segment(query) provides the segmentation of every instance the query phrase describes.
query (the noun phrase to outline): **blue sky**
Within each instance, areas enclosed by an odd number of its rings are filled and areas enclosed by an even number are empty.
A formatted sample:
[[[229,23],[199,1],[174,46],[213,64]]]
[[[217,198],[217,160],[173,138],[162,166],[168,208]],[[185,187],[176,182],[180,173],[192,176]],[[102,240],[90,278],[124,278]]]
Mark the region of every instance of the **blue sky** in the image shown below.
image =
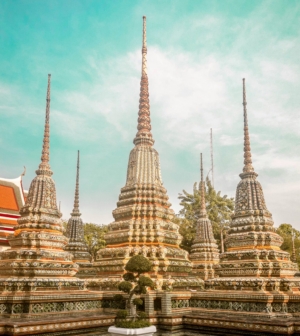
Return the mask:
[[[147,15],[148,65],[152,126],[155,145],[160,154],[163,180],[176,213],[180,209],[177,197],[181,189],[191,190],[194,182],[199,179],[199,153],[203,151],[206,173],[209,169],[209,129],[214,128],[215,188],[233,197],[243,164],[242,101],[242,78],[246,77],[249,121],[253,162],[264,190],[267,206],[273,214],[276,226],[286,221],[300,229],[300,160],[299,156],[300,138],[300,71],[299,66],[300,44],[300,1],[199,1],[157,1],[99,1],[9,1],[1,0],[0,5],[0,176],[8,178],[19,176],[25,165],[28,169],[23,183],[27,189],[39,164],[44,121],[47,74],[52,73],[51,118],[51,165],[56,183],[58,200],[62,203],[63,218],[68,218],[72,208],[75,181],[76,151],[81,150],[81,209],[83,220],[99,223],[108,223],[112,221],[111,211],[115,208],[120,188],[124,186],[128,157],[136,131],[141,60],[142,15]]]

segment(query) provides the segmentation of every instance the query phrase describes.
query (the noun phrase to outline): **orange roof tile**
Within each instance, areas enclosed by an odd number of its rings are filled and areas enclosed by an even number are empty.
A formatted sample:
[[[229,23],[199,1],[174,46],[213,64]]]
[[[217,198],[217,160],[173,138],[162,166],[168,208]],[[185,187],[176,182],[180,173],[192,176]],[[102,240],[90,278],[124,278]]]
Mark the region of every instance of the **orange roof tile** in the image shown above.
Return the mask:
[[[0,249],[4,247],[6,248],[10,246],[6,237],[13,232],[17,224],[17,220],[20,216],[19,211],[24,204],[24,198],[27,196],[28,192],[23,190],[22,180],[22,176],[12,179],[7,179],[0,177],[0,233]]]
[[[0,218],[0,224],[6,224],[13,225],[17,225],[17,220],[15,219],[8,219]]]
[[[19,209],[13,188],[11,187],[0,185],[0,200],[1,208],[9,209],[10,210],[14,210],[18,211]]]
[[[6,238],[8,235],[9,234],[12,232],[5,232],[1,231],[3,232],[0,231],[0,237],[4,237],[6,240]]]

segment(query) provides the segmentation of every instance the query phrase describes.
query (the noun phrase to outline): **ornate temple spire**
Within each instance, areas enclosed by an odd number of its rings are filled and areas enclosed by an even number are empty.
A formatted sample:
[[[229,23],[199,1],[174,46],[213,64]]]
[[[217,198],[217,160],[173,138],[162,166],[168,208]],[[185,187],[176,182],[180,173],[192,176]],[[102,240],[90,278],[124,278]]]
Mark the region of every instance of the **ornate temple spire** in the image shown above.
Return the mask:
[[[74,201],[74,207],[67,225],[66,236],[70,239],[65,249],[67,251],[73,254],[74,258],[73,261],[79,265],[79,270],[76,277],[88,277],[95,276],[95,271],[90,263],[91,257],[84,239],[84,226],[79,208],[79,181],[80,159],[80,153],[78,149],[77,160],[76,183]]]
[[[151,146],[155,143],[154,142],[151,132],[150,105],[149,102],[149,88],[147,70],[147,48],[146,25],[146,18],[147,17],[143,16],[143,33],[142,56],[142,70],[140,86],[140,94],[138,118],[138,125],[137,127],[138,131],[134,140],[134,145],[141,145],[139,144]]]
[[[204,280],[209,279],[214,277],[215,271],[214,269],[216,264],[218,264],[219,260],[219,253],[217,244],[213,234],[212,226],[207,214],[206,208],[205,193],[205,183],[203,177],[203,167],[202,152],[200,155],[200,167],[201,175],[200,190],[201,200],[199,212],[199,217],[197,223],[195,238],[191,247],[191,251],[189,257],[193,264],[192,273]]]
[[[202,152],[200,155],[200,161],[201,179],[200,185],[201,197],[200,215],[200,217],[205,217],[207,216],[205,200],[205,183],[203,179],[203,167]]]
[[[243,276],[252,277],[289,277],[293,276],[298,266],[289,261],[290,254],[279,249],[283,242],[282,237],[277,234],[271,214],[268,210],[265,201],[262,187],[260,183],[257,179],[258,174],[254,170],[252,165],[249,134],[247,117],[245,79],[243,79],[244,134],[244,164],[243,173],[240,174],[241,180],[237,185],[234,212],[231,218],[230,227],[227,231],[225,242],[226,248],[226,252],[222,253],[218,273],[219,277],[239,277]],[[280,260],[282,255],[286,263],[274,263],[273,259]],[[247,260],[249,266],[245,267],[245,260]],[[263,259],[263,264],[259,261]]]
[[[82,215],[80,214],[79,205],[79,178],[80,160],[80,153],[78,149],[77,164],[76,182],[75,192],[74,203],[74,207],[72,212],[71,215],[73,216],[77,215],[78,216]]]
[[[36,171],[37,176],[33,180],[31,184],[29,189],[28,194],[24,208],[20,210],[21,218],[23,212],[26,213],[27,207],[31,207],[36,210],[41,209],[45,210],[45,209],[53,211],[52,215],[55,215],[58,219],[61,217],[61,213],[58,210],[56,200],[56,195],[55,184],[51,177],[52,173],[49,162],[50,154],[50,102],[51,80],[51,76],[49,73],[48,78],[47,92],[46,99],[46,109],[43,142],[41,159],[41,163]],[[63,230],[60,220],[57,224],[59,230]]]
[[[244,173],[254,172],[254,169],[252,165],[251,150],[250,143],[250,139],[248,125],[247,108],[246,95],[245,78],[243,78],[243,100],[244,120],[244,164],[243,173]]]
[[[130,151],[127,169],[126,184],[121,190],[117,207],[113,212],[114,221],[108,227],[108,231],[105,235],[106,248],[99,250],[94,264],[100,275],[110,278],[114,276],[118,277],[124,274],[124,267],[132,254],[142,254],[150,259],[154,266],[150,273],[156,277],[166,279],[169,275],[181,277],[187,276],[192,266],[188,258],[188,253],[180,248],[182,237],[179,232],[179,225],[173,222],[174,214],[166,190],[163,185],[161,175],[159,154],[153,146],[154,142],[151,132],[149,99],[147,67],[146,16],[143,18],[142,69],[140,91],[140,101],[138,117],[138,131],[134,140],[135,147]]]
[[[49,163],[50,121],[50,82],[51,76],[48,75],[46,114],[41,162],[35,176],[30,185],[25,204],[20,210],[20,217],[14,233],[10,238],[10,244],[19,255],[11,254],[7,263],[11,264],[11,258],[15,258],[22,261],[6,273],[10,273],[14,276],[32,279],[39,277],[43,278],[40,283],[49,281],[46,278],[53,277],[63,279],[69,279],[77,273],[78,267],[72,261],[72,255],[64,250],[69,240],[63,235],[64,230],[61,219],[61,214],[57,207],[55,183],[51,176],[52,174]],[[28,256],[37,262],[34,265],[27,261]]]
[[[130,154],[128,165],[126,186],[138,184],[154,184],[158,186],[162,186],[162,181],[160,167],[159,154],[153,147],[154,141],[152,137],[151,130],[150,110],[148,85],[147,64],[147,50],[146,27],[146,18],[144,15],[143,20],[143,34],[142,57],[142,70],[140,86],[140,93],[138,119],[138,125],[137,127],[138,131],[133,141],[135,145]]]
[[[43,145],[42,149],[41,162],[39,166],[39,168],[36,172],[38,175],[43,174],[47,171],[47,175],[52,175],[49,162],[50,156],[50,104],[51,82],[51,74],[48,74],[48,84],[47,89],[46,104],[46,108],[45,123],[44,130]]]

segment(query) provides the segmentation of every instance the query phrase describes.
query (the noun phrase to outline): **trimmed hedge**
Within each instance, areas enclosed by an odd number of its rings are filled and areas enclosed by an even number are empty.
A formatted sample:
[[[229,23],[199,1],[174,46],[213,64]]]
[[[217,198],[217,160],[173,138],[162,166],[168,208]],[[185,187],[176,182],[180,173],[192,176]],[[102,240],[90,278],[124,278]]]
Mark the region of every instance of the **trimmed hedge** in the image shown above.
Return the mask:
[[[151,325],[148,321],[144,320],[135,320],[137,321],[129,320],[131,321],[125,320],[117,320],[115,324],[116,327],[123,328],[130,328],[134,329],[139,328],[143,328],[151,326]]]

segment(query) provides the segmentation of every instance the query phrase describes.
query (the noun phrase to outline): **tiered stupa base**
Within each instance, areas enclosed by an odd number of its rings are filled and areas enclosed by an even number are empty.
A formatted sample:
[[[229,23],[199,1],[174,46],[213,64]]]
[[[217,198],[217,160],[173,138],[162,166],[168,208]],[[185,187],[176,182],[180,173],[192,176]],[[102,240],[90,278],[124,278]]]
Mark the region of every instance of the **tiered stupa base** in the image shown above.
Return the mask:
[[[208,263],[210,264],[205,265],[204,266],[202,262],[198,264],[196,263],[194,263],[193,268],[190,274],[190,276],[198,277],[201,279],[210,279],[215,277],[215,273],[214,264]]]
[[[79,270],[75,276],[81,279],[86,279],[95,278],[97,275],[97,271],[95,267],[94,267],[92,263],[81,263],[77,261],[77,263],[79,266]]]
[[[98,271],[97,277],[93,282],[101,290],[110,290],[112,287],[116,289],[119,282],[122,281],[122,276],[125,272],[125,265],[134,254],[142,254],[152,262],[153,266],[153,271],[146,274],[153,279],[156,289],[160,290],[162,289],[170,290],[171,288],[184,290],[189,288],[200,289],[204,288],[204,281],[196,275],[189,273],[191,266],[190,262],[186,259],[187,255],[187,252],[177,247],[159,246],[150,246],[144,245],[142,246],[131,246],[115,248],[107,248],[100,251],[94,264]]]
[[[181,276],[186,277],[191,269],[191,265],[187,258],[187,252],[175,246],[167,246],[159,245],[155,246],[154,244],[151,246],[143,245],[129,246],[114,248],[112,247],[101,250],[98,254],[95,265],[97,267],[99,276],[115,276],[117,277],[124,274],[125,265],[133,255],[141,254],[148,258],[153,263],[153,271],[149,273],[152,277],[160,278],[163,277],[167,278],[170,276]]]
[[[122,188],[117,207],[113,212],[115,221],[109,225],[109,230],[105,237],[107,244],[106,248],[99,250],[94,265],[97,269],[100,280],[101,286],[106,286],[107,282],[120,282],[125,271],[125,266],[131,257],[135,255],[140,254],[146,257],[151,261],[153,266],[152,271],[148,274],[154,281],[159,289],[168,287],[170,279],[173,283],[176,278],[176,283],[185,282],[192,268],[192,264],[188,258],[188,252],[179,247],[182,238],[180,234],[178,225],[172,222],[175,213],[170,209],[170,205],[166,191],[158,177],[156,183],[138,183],[132,184],[128,182],[126,186]],[[152,160],[158,162],[158,154],[153,148],[141,145],[136,147],[132,150],[129,162],[129,168],[131,160],[137,160],[139,155],[142,153],[148,156],[148,161]],[[203,288],[203,281],[194,276],[190,278],[190,283],[194,283],[194,287],[199,288]],[[130,172],[127,177],[130,181]]]
[[[205,280],[217,277],[215,271],[218,266],[219,262],[219,253],[217,245],[213,235],[212,228],[211,224],[206,214],[206,209],[204,208],[202,217],[198,220],[197,227],[196,237],[193,244],[191,248],[191,252],[189,257],[193,265],[191,272],[191,276],[198,277]],[[202,195],[204,200],[204,191],[203,190]],[[203,186],[203,180],[202,183]]]
[[[82,231],[82,237],[78,239],[78,237],[76,242],[76,238],[72,239],[72,235],[68,235],[71,236],[70,240],[72,240],[73,241],[69,242],[65,250],[72,254],[74,258],[73,257],[73,262],[77,264],[78,266],[78,272],[76,273],[76,277],[82,279],[94,278],[97,274],[97,271],[90,260],[91,259],[91,255],[87,251],[87,247],[85,243],[84,244],[83,231],[83,224],[81,221]],[[69,225],[71,220],[70,220],[68,225]]]

